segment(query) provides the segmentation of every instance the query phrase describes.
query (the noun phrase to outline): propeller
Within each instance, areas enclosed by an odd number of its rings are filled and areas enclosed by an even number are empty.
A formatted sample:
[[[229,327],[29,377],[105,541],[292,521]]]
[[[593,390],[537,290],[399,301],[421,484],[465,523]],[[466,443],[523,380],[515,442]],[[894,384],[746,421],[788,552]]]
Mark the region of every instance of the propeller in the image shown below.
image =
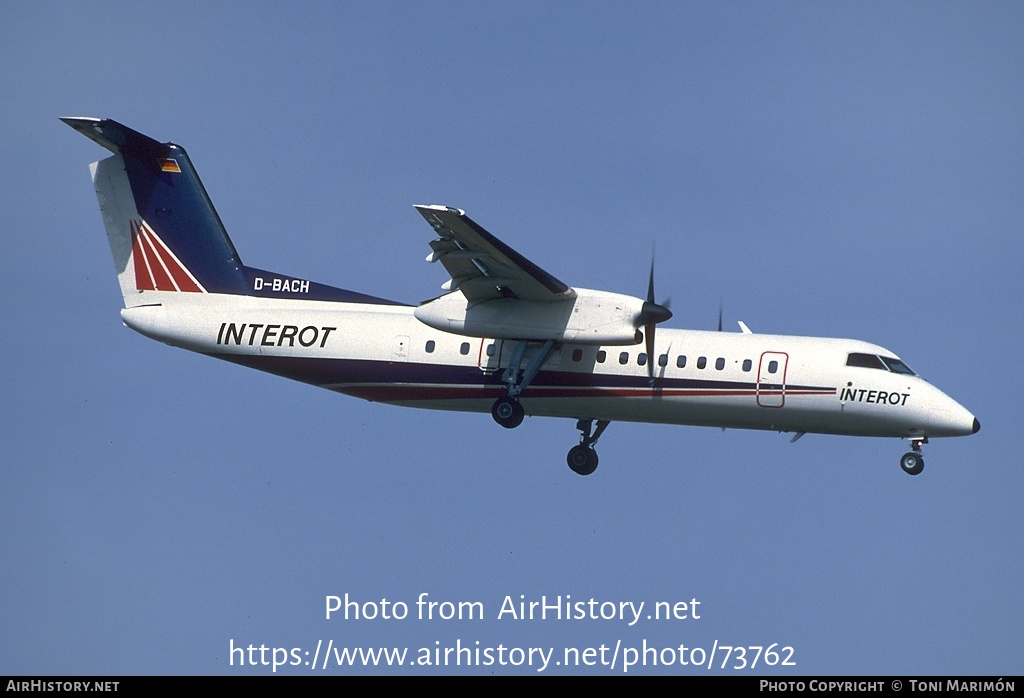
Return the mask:
[[[636,320],[638,326],[642,325],[645,339],[649,380],[653,383],[654,378],[655,348],[655,331],[656,325],[671,318],[673,314],[667,306],[668,300],[663,304],[655,303],[654,282],[654,259],[652,253],[652,260],[650,270],[647,297]]]

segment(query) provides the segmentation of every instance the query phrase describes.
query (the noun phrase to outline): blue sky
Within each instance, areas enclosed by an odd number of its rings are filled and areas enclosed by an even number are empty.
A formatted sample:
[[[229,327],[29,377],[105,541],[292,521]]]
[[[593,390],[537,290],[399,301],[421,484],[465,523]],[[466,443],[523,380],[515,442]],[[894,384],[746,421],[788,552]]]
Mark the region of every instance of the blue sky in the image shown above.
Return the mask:
[[[635,647],[792,646],[795,667],[756,667],[764,675],[1020,675],[1024,645],[1019,379],[1024,211],[1024,51],[1020,3],[459,3],[15,3],[5,6],[0,31],[2,103],[0,218],[12,249],[0,259],[3,467],[0,471],[1,674],[270,674],[270,667],[231,665],[230,643],[314,651],[318,641],[346,647],[548,647]],[[545,269],[569,284],[644,295],[652,246],[657,248],[659,296],[672,295],[673,327],[714,328],[721,299],[728,330],[743,320],[756,332],[852,337],[884,345],[980,417],[980,434],[927,444],[925,473],[911,479],[898,468],[902,441],[808,435],[794,445],[783,434],[614,423],[602,438],[598,473],[581,479],[565,467],[565,451],[578,439],[572,421],[534,418],[508,432],[483,415],[421,411],[366,403],[163,346],[121,326],[119,291],[86,166],[107,153],[57,121],[68,114],[110,118],[187,148],[245,263],[409,303],[436,295],[446,276],[423,261],[432,235],[412,204],[455,205]],[[499,620],[503,599],[700,602],[699,620]],[[325,619],[325,597],[409,603],[406,620]],[[443,621],[412,618],[421,593],[436,601],[479,602],[484,619]],[[359,673],[536,673],[537,666],[363,668]],[[544,673],[622,674],[619,668],[549,666]],[[709,672],[679,665],[633,668],[632,674]],[[311,673],[304,664],[277,673]]]

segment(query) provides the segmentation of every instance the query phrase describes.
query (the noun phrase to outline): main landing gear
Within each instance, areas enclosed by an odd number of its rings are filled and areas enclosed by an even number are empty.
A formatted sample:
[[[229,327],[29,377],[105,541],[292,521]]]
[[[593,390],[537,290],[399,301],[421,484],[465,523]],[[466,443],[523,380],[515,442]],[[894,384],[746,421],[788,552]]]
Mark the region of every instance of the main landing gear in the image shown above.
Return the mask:
[[[523,361],[530,343],[526,341],[517,342],[510,358],[508,366],[502,375],[502,379],[507,387],[507,394],[496,399],[491,408],[492,418],[501,426],[508,429],[516,428],[522,423],[525,413],[519,397],[529,386],[547,360],[558,346],[553,340],[547,340],[535,351],[520,374]],[[568,451],[567,463],[574,472],[581,475],[589,475],[596,470],[598,463],[598,456],[594,447],[600,436],[609,425],[609,420],[596,420],[596,429],[593,419],[578,419],[577,428],[581,433],[580,443]]]
[[[491,410],[492,416],[497,423],[503,427],[510,429],[514,428],[520,425],[524,418],[524,409],[518,399],[513,397],[502,396],[493,403]]]
[[[521,404],[519,398],[536,376],[544,362],[550,357],[556,347],[554,340],[548,340],[533,354],[520,378],[520,370],[529,342],[521,341],[517,343],[502,378],[507,387],[507,395],[498,398],[492,405],[491,414],[495,421],[504,428],[512,429],[520,425],[524,417],[524,409]]]
[[[602,433],[608,426],[610,422],[606,420],[597,420],[597,428],[592,431],[594,420],[590,419],[579,419],[576,426],[581,432],[581,443],[570,449],[567,455],[567,463],[572,470],[580,475],[590,475],[596,470],[599,460],[594,446]]]
[[[922,444],[927,443],[927,438],[924,437],[911,440],[912,451],[905,453],[900,460],[900,465],[904,472],[910,475],[918,475],[923,471],[925,463],[921,451]]]

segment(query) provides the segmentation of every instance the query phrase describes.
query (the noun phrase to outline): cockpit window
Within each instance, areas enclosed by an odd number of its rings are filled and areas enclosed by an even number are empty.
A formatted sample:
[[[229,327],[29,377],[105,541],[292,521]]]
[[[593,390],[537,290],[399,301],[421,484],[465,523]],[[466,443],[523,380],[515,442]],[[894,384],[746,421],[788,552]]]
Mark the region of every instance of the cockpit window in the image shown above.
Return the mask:
[[[886,366],[878,356],[872,354],[858,353],[851,353],[848,355],[847,366],[863,367],[887,370]]]
[[[891,357],[881,357],[876,355],[863,353],[849,353],[846,366],[850,366],[872,368],[890,371],[896,373],[908,375],[916,375],[907,365],[897,358]]]
[[[901,374],[912,375],[916,375],[905,363],[898,359],[893,357],[881,357],[883,361],[889,369],[890,371]]]

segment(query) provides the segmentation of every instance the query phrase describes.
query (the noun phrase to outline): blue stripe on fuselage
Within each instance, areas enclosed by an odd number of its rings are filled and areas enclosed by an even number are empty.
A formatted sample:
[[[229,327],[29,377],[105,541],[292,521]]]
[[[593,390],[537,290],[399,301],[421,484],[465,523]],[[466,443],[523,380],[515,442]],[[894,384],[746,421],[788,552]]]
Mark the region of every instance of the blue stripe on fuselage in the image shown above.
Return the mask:
[[[374,388],[400,387],[408,393],[405,399],[433,399],[437,396],[423,389],[435,391],[456,388],[495,389],[495,396],[505,390],[500,371],[485,373],[475,366],[331,358],[271,356],[244,354],[210,353],[213,357],[291,379],[363,397]],[[540,372],[526,391],[527,395],[551,397],[589,393],[600,394],[606,391],[627,391],[631,394],[664,394],[668,392],[708,395],[740,395],[783,391],[783,385],[738,381],[679,378],[656,378],[653,387],[645,376],[637,376],[549,370]],[[833,387],[785,385],[785,394],[809,394],[834,395],[837,390]]]

